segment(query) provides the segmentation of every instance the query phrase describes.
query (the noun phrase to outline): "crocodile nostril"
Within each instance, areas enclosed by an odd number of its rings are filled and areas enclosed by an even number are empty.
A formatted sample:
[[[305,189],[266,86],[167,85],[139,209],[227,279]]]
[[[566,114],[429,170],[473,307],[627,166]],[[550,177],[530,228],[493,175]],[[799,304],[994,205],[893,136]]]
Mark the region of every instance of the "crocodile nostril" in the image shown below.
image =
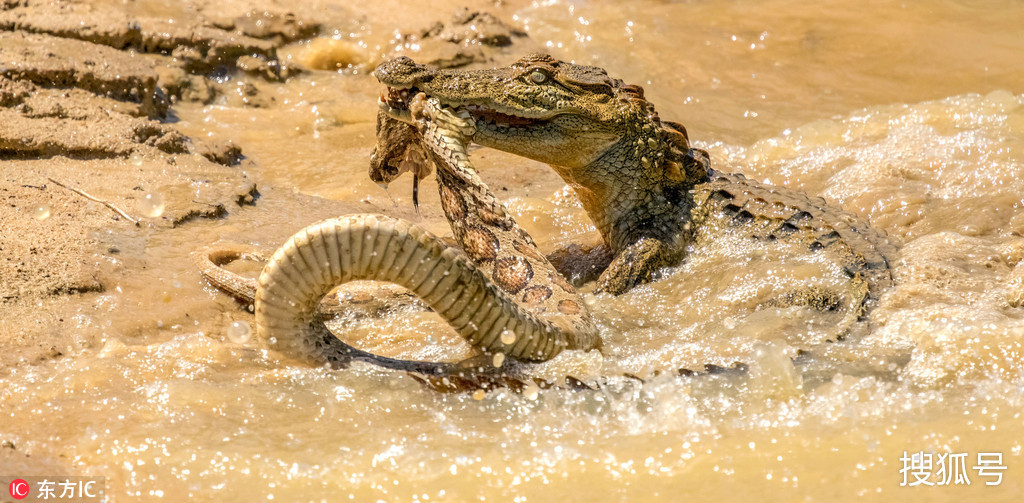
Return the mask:
[[[413,70],[419,67],[411,58],[405,56],[401,56],[394,59],[386,61],[377,66],[373,74],[378,80],[399,75],[409,74]]]

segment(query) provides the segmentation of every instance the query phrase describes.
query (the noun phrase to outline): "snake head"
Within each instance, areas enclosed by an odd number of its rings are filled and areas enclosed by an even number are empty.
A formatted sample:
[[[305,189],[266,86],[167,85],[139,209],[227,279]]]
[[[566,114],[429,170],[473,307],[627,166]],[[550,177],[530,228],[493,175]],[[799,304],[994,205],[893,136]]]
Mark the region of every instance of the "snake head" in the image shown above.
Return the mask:
[[[393,181],[406,172],[412,172],[414,177],[413,192],[413,203],[418,212],[418,195],[419,181],[432,173],[432,165],[428,160],[420,141],[420,134],[414,125],[390,117],[384,111],[379,111],[377,119],[377,142],[370,159],[369,174],[370,179],[385,189]]]

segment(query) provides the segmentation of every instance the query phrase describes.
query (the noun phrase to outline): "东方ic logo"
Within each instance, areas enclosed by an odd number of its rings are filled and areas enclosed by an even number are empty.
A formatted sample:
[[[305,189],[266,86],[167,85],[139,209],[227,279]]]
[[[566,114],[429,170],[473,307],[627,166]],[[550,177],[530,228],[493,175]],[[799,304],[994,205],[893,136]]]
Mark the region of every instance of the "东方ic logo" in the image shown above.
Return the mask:
[[[28,496],[30,489],[29,483],[22,479],[16,479],[11,482],[8,489],[9,493],[14,499],[19,500],[23,499]]]

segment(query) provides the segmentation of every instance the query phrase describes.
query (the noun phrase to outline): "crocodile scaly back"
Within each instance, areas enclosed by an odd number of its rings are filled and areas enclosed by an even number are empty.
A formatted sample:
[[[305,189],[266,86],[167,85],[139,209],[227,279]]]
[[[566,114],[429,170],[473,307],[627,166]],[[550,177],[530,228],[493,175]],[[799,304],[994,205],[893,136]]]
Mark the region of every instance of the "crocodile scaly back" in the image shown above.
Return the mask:
[[[768,186],[749,179],[742,175],[714,171],[709,182],[695,187],[694,225],[698,227],[708,224],[712,219],[727,219],[744,226],[745,232],[763,240],[797,240],[805,244],[811,252],[826,253],[835,260],[850,279],[849,318],[838,325],[837,334],[842,335],[873,306],[881,294],[894,284],[890,263],[898,250],[884,233],[856,216],[829,205],[822,198],[812,198],[802,193],[781,187]]]

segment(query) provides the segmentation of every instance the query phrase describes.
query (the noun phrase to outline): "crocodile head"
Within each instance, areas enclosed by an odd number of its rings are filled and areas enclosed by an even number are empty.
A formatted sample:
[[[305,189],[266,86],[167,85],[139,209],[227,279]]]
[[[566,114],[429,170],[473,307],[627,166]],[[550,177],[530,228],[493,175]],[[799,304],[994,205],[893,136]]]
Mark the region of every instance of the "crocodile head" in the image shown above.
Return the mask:
[[[440,104],[475,120],[475,130],[470,141],[550,164],[576,191],[583,205],[613,248],[620,248],[620,241],[633,239],[643,223],[626,214],[632,212],[664,214],[692,186],[707,179],[708,167],[705,156],[694,156],[682,125],[660,120],[653,106],[644,97],[643,88],[610,77],[604,69],[559,61],[547,55],[537,54],[522,58],[510,66],[485,70],[435,70],[402,57],[381,64],[373,74],[386,86],[379,102],[382,112],[405,122],[413,122],[410,105],[420,94],[437,100]],[[651,201],[652,194],[664,201]]]
[[[477,131],[471,141],[556,165],[578,167],[591,163],[620,138],[624,119],[615,97],[616,83],[602,69],[559,62],[547,55],[530,55],[507,67],[477,71],[435,70],[415,63],[409,58],[401,57],[383,64],[376,69],[375,76],[388,87],[379,104],[393,117],[408,121],[408,103],[419,92],[438,99],[442,105],[467,111],[476,119]]]

